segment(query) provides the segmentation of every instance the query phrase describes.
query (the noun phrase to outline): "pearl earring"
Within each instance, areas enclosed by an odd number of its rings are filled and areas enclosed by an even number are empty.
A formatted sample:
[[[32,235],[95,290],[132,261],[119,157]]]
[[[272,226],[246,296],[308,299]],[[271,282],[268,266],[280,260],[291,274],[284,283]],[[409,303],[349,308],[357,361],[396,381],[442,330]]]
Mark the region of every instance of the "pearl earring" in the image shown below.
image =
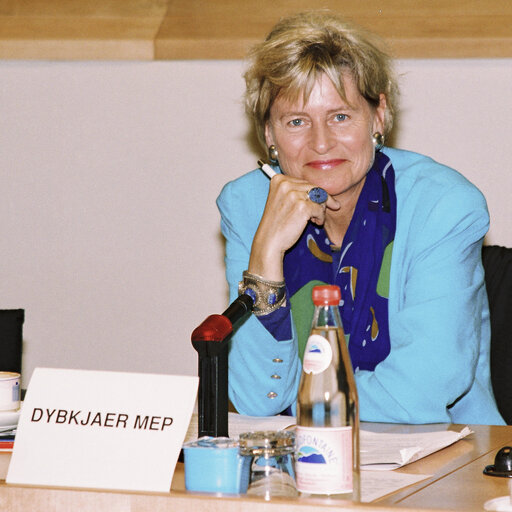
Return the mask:
[[[373,134],[372,138],[375,149],[376,152],[380,151],[384,145],[384,141],[385,139],[383,134],[377,131]]]
[[[268,151],[269,158],[271,163],[275,165],[278,161],[278,151],[275,145],[274,146],[273,144],[269,146]]]

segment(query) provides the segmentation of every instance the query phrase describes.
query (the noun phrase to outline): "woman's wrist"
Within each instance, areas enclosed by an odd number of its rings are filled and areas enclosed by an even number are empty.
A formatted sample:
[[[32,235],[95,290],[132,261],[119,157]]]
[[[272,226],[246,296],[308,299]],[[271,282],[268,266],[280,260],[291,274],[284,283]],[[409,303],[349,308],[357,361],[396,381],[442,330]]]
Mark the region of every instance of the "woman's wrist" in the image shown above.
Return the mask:
[[[270,236],[263,234],[261,228],[261,224],[253,240],[248,268],[247,270],[251,273],[259,276],[267,280],[276,281],[280,281],[284,280],[283,265],[284,252],[280,246],[277,240]]]
[[[284,280],[283,267],[283,255],[278,251],[273,251],[267,248],[259,250],[253,246],[253,250],[251,252],[249,263],[247,271],[260,277],[267,280],[279,282]]]

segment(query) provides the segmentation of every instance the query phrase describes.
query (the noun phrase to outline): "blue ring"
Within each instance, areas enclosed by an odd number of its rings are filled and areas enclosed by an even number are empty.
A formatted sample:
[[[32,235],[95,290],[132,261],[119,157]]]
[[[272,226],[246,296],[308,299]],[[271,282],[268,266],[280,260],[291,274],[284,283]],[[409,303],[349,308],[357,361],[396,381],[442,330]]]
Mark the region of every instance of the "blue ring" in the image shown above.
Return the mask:
[[[328,195],[326,191],[323,188],[319,187],[312,187],[308,192],[308,196],[311,201],[316,203],[321,204],[327,201]]]

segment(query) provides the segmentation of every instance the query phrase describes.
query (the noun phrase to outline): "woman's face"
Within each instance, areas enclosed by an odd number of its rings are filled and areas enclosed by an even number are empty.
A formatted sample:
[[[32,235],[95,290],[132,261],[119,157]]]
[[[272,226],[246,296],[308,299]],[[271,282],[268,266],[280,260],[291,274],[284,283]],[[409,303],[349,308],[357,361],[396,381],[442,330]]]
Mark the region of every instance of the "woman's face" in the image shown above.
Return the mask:
[[[335,198],[345,194],[354,194],[358,197],[366,175],[373,162],[374,150],[372,136],[376,131],[383,132],[386,105],[385,96],[381,95],[380,105],[376,108],[371,107],[358,91],[351,76],[346,76],[343,80],[348,103],[342,99],[327,75],[323,74],[315,84],[305,105],[301,94],[297,101],[291,102],[279,94],[270,110],[270,116],[265,132],[267,145],[274,144],[278,150],[279,165],[285,174],[308,181],[312,184],[323,188]]]

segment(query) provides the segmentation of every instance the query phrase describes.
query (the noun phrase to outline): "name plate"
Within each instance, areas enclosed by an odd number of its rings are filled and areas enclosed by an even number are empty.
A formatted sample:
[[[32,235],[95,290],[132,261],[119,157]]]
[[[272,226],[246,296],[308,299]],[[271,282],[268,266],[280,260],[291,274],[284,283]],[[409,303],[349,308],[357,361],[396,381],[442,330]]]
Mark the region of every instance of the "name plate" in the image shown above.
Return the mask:
[[[36,368],[32,376],[23,404],[6,482],[18,484],[161,492],[169,492],[178,456],[188,428],[196,397],[198,385],[198,377],[76,370]]]

